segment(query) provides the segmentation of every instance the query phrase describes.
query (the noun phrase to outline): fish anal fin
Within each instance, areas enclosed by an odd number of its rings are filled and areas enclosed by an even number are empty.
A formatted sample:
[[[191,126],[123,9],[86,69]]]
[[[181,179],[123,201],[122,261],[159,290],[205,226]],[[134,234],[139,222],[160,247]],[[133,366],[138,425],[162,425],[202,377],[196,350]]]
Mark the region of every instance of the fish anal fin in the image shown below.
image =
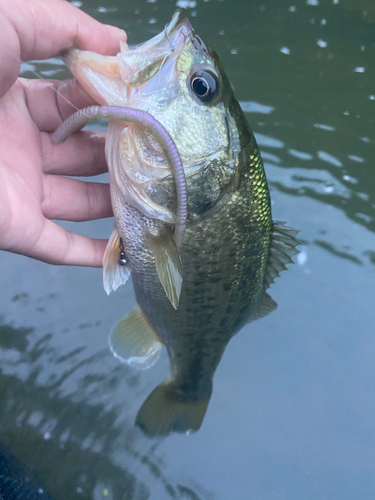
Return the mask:
[[[277,308],[277,303],[272,299],[268,293],[264,292],[254,311],[252,313],[247,322],[250,323],[263,317],[267,315],[273,311]]]
[[[103,259],[103,285],[106,292],[109,295],[111,291],[115,291],[120,286],[126,283],[130,275],[130,270],[128,265],[122,266],[119,264],[120,238],[115,225],[107,245]]]
[[[188,433],[197,431],[201,426],[206,413],[210,397],[199,401],[183,401],[178,398],[176,393],[171,388],[171,381],[167,379],[156,387],[143,404],[138,413],[135,424],[147,435],[151,437],[158,436],[165,436],[173,432],[182,433]]]
[[[115,325],[109,337],[109,345],[112,352],[119,360],[131,366],[142,370],[150,368],[158,359],[161,353],[162,345],[160,340],[148,322],[146,317],[139,307],[137,307]]]
[[[292,257],[299,252],[295,247],[301,243],[296,237],[299,231],[299,230],[285,226],[285,222],[274,221],[272,232],[268,266],[265,280],[268,287],[274,280],[274,279],[279,276],[280,272],[287,269],[285,265],[293,263]]]
[[[147,240],[152,250],[154,256],[157,273],[164,290],[174,309],[177,309],[181,292],[182,284],[182,267],[178,250],[175,242],[171,233],[166,232],[158,236],[147,235]]]

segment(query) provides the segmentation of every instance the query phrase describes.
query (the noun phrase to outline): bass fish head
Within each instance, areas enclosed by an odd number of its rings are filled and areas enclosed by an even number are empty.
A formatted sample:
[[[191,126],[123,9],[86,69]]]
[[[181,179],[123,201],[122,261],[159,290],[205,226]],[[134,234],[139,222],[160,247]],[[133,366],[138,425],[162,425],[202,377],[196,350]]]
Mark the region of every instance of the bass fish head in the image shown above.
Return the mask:
[[[240,149],[236,122],[229,108],[239,106],[234,99],[229,82],[215,53],[203,43],[190,24],[185,10],[179,9],[162,32],[150,40],[131,49],[122,42],[120,53],[112,57],[104,56],[91,52],[72,49],[66,54],[65,61],[75,76],[89,94],[100,104],[135,108],[148,112],[161,122],[171,135],[179,151],[187,177],[194,175],[211,160],[215,162],[219,157],[228,168]],[[107,158],[111,175],[112,196],[118,199],[118,205],[125,201],[136,207],[147,216],[172,223],[174,219],[165,194],[157,194],[160,181],[171,176],[168,161],[163,150],[151,134],[140,125],[116,122],[109,125],[107,137]],[[116,215],[116,199],[113,207]]]

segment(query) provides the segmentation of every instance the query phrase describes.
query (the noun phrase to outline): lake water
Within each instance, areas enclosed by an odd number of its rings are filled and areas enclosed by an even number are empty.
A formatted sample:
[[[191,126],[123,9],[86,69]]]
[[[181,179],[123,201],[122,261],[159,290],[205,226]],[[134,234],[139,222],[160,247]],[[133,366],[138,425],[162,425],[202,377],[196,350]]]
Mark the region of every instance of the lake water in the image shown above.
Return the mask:
[[[269,290],[279,309],[265,318],[246,326],[229,344],[214,379],[214,392],[200,432],[151,441],[132,425],[138,409],[151,391],[169,372],[167,354],[149,371],[139,373],[121,364],[110,354],[106,340],[111,327],[136,304],[131,283],[107,297],[102,286],[101,270],[55,267],[4,252],[0,256],[0,440],[41,478],[55,500],[102,499],[298,500],[375,498],[375,286],[375,178],[374,167],[375,57],[375,5],[373,0],[182,0],[176,1],[158,0],[88,0],[74,3],[99,20],[126,28],[131,45],[144,41],[163,29],[178,5],[187,8],[196,31],[217,51],[257,137],[271,190],[273,217],[301,229],[301,253]],[[93,236],[110,237],[112,219],[81,224],[63,223],[64,227]],[[46,78],[67,76],[59,59],[23,67],[26,76],[32,66]]]

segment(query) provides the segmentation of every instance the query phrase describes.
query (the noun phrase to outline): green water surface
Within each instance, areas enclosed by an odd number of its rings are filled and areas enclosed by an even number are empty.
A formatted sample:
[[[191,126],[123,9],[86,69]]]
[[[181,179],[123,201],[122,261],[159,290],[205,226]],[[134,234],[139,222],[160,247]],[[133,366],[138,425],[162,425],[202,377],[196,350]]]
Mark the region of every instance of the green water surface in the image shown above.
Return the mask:
[[[132,425],[137,411],[148,394],[169,373],[167,354],[149,371],[139,373],[121,364],[108,352],[107,337],[112,326],[136,304],[131,283],[107,297],[102,286],[101,269],[53,267],[27,258],[2,252],[0,258],[0,440],[37,473],[56,500],[123,499],[261,500],[375,499],[375,183],[374,160],[375,65],[375,2],[371,0],[190,0],[89,0],[72,2],[101,21],[126,28],[131,45],[145,40],[162,30],[178,5],[187,8],[196,31],[219,55],[258,140],[271,189],[273,216],[301,229],[301,251],[294,264],[269,290],[279,307],[270,316],[246,326],[230,343],[214,378],[214,391],[202,429],[193,435],[173,435],[163,440],[151,441]],[[109,219],[82,224],[64,223],[64,227],[93,236],[109,237],[113,222]],[[25,77],[34,68],[46,78],[63,78],[67,74],[60,60],[23,65]]]

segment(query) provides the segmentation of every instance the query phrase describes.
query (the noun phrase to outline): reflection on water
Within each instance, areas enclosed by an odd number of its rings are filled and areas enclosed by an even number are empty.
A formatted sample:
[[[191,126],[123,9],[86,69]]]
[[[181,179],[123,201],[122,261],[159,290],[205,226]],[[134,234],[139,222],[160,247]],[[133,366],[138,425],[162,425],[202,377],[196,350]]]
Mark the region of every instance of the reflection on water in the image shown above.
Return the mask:
[[[154,449],[131,431],[137,410],[154,386],[168,375],[168,360],[164,357],[152,371],[136,376],[119,367],[107,352],[106,336],[114,322],[135,305],[131,286],[107,300],[102,291],[100,272],[93,270],[51,268],[14,255],[0,256],[0,292],[3,323],[15,323],[16,329],[1,330],[0,440],[37,473],[56,500],[67,498],[104,498],[103,491],[116,489],[117,498],[215,498],[314,499],[318,498],[367,499],[375,497],[373,452],[375,445],[373,417],[375,410],[374,275],[375,265],[374,84],[373,0],[322,0],[315,2],[284,0],[198,1],[190,7],[196,29],[216,49],[260,143],[271,191],[273,214],[302,228],[304,243],[296,265],[288,272],[288,279],[274,284],[271,293],[280,306],[274,314],[243,329],[232,341],[215,376],[215,392],[199,435],[174,436]],[[125,27],[133,43],[141,42],[161,30],[175,8],[175,3],[91,0],[77,3],[101,21]],[[81,231],[103,237],[110,235],[111,221],[86,224]],[[38,69],[59,71],[63,67],[45,63]],[[25,293],[29,295],[13,302],[12,297]],[[52,395],[47,385],[55,384]],[[49,292],[58,294],[47,300]]]
[[[40,360],[46,353],[57,358],[57,354],[46,336],[35,342],[28,338],[33,332],[33,328],[16,328],[3,322],[0,326],[0,351],[2,356],[0,422],[1,420],[0,441],[5,444],[46,483],[54,498],[107,498],[146,499],[150,497],[149,489],[139,476],[145,475],[144,468],[160,485],[160,491],[164,498],[187,498],[198,499],[203,498],[186,484],[171,484],[163,472],[163,466],[154,453],[158,445],[149,446],[146,453],[139,450],[137,433],[129,426],[124,440],[124,429],[118,430],[118,409],[102,403],[94,403],[63,396],[60,391],[66,379],[71,377],[72,371],[67,371],[49,384],[41,385],[37,381],[42,370]],[[92,400],[97,393],[109,396],[119,384],[127,383],[130,390],[135,388],[132,372],[126,378],[122,369],[120,378],[116,369],[102,376],[95,371],[95,363],[101,363],[108,353],[101,353],[96,359],[88,358],[83,362],[89,367],[88,374],[80,379],[78,393],[89,395]],[[118,447],[128,458],[134,470],[127,470],[116,464],[113,456]],[[28,364],[29,372],[26,378],[20,379],[14,374],[24,363]],[[66,358],[73,358],[77,352],[71,351]],[[12,476],[17,476],[12,469]],[[178,496],[179,492],[185,495]]]
[[[0,444],[0,499],[5,500],[53,500],[45,490],[41,483],[39,482],[33,477],[31,472],[13,455]]]

